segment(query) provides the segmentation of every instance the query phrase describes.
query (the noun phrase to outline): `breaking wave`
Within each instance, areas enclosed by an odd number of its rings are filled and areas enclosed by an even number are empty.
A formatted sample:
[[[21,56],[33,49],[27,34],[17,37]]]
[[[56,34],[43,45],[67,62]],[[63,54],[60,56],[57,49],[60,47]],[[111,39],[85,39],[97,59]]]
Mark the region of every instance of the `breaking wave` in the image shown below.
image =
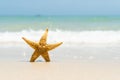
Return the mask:
[[[52,43],[61,41],[65,43],[64,44],[68,45],[75,44],[79,45],[80,44],[103,44],[116,43],[120,43],[120,31],[78,31],[80,32],[72,31],[68,31],[56,30],[54,31],[49,31],[48,37],[48,41],[46,42],[51,43],[52,41]],[[20,38],[24,36],[25,37],[34,41],[38,41],[40,37],[41,37],[44,32],[44,30],[37,31],[31,30],[22,30],[24,31],[16,32],[0,32],[0,44],[3,45],[11,44],[14,45],[22,44],[25,42]]]

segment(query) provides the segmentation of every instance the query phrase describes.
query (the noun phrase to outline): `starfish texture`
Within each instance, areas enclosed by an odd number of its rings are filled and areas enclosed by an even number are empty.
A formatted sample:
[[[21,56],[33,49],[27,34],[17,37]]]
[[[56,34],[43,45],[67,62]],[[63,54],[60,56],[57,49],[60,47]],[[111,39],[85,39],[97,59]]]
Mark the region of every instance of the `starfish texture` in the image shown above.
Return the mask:
[[[46,30],[42,36],[38,43],[33,41],[31,41],[23,37],[22,38],[28,45],[34,49],[35,49],[35,50],[31,57],[30,62],[34,62],[40,55],[44,58],[46,62],[50,62],[50,60],[48,52],[49,51],[57,47],[63,43],[61,42],[54,44],[47,44],[46,41],[47,41],[48,29],[46,29]]]

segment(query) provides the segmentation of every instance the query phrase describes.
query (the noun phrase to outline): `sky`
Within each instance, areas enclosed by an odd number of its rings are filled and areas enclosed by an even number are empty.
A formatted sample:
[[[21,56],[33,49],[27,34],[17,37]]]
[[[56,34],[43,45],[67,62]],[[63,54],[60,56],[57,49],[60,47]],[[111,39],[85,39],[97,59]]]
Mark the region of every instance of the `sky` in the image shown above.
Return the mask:
[[[120,0],[0,0],[0,15],[120,15]]]

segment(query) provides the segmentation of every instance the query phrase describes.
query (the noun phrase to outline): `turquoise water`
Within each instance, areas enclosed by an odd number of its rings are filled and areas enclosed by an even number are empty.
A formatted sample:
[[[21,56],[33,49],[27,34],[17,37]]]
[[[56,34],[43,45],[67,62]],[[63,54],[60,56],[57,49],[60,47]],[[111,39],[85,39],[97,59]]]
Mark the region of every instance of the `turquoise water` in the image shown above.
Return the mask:
[[[20,43],[20,45],[23,41],[21,39],[22,36],[27,37],[30,39],[36,39],[36,42],[38,38],[39,40],[41,33],[42,35],[44,31],[47,27],[49,30],[50,40],[49,40],[50,42],[55,41],[63,41],[65,45],[69,45],[73,44],[77,45],[86,44],[120,44],[120,16],[0,16],[0,44],[4,44],[9,43],[13,45],[15,44],[13,43]]]
[[[30,29],[32,30],[45,29],[47,27],[52,30],[56,30],[56,29],[60,30],[75,31],[93,30],[120,30],[120,16],[0,16],[0,31],[15,31],[30,30]]]

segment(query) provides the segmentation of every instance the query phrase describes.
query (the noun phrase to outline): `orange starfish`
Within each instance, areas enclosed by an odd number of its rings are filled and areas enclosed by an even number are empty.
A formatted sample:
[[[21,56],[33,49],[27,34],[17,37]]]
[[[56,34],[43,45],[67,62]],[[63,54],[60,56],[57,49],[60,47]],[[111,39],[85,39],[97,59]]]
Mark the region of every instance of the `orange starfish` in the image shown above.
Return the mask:
[[[50,60],[48,52],[49,51],[57,47],[63,43],[61,42],[54,44],[48,44],[46,43],[47,39],[48,30],[47,28],[44,34],[43,34],[39,42],[38,43],[36,42],[31,41],[23,37],[22,38],[26,43],[34,49],[35,49],[35,50],[31,57],[30,62],[34,62],[40,55],[44,58],[46,62],[50,62]]]

